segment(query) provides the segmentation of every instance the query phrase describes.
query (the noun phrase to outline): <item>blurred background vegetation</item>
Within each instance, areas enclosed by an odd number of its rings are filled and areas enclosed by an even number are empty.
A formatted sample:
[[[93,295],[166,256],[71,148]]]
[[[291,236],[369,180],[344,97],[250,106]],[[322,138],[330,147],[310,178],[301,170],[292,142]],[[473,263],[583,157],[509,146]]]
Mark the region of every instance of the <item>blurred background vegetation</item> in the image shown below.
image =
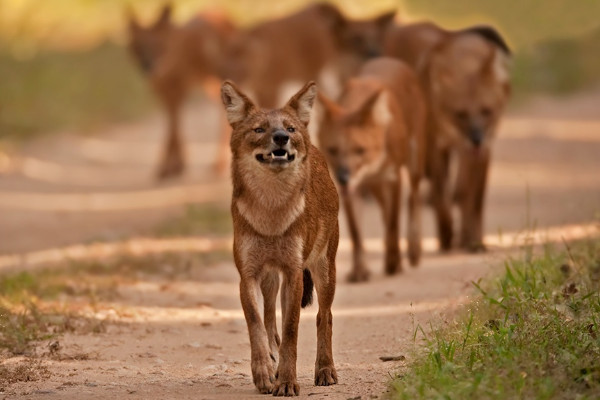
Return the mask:
[[[124,46],[126,42],[126,7],[133,9],[141,21],[150,22],[168,0],[0,0],[0,138],[27,138],[36,133],[63,130],[91,131],[104,124],[135,119],[155,109],[155,102],[143,78],[131,62]],[[539,93],[561,95],[592,87],[600,81],[600,0],[568,0],[453,0],[331,0],[352,17],[366,17],[395,8],[401,21],[430,19],[448,28],[458,28],[477,23],[491,23],[498,27],[515,50],[514,75],[514,92],[517,98]],[[223,8],[238,24],[247,25],[292,12],[311,2],[307,0],[243,0],[213,1],[199,0],[170,0],[175,7],[174,19],[181,24],[203,9]]]

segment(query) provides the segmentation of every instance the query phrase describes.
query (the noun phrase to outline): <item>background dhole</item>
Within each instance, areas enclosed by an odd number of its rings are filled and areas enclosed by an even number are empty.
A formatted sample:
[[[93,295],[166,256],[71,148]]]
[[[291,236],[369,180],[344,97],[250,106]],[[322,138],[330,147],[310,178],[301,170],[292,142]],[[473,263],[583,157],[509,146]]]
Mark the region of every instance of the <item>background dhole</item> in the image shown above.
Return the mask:
[[[401,271],[401,257],[399,243],[400,198],[401,190],[401,167],[405,166],[408,171],[410,186],[408,244],[409,259],[412,265],[418,265],[421,253],[419,182],[423,174],[425,137],[425,103],[416,76],[409,67],[400,61],[389,58],[379,58],[364,64],[357,77],[348,81],[338,105],[324,96],[320,96],[325,113],[319,132],[319,145],[326,155],[327,160],[341,187],[341,194],[353,244],[353,269],[349,277],[350,281],[362,281],[368,279],[368,270],[365,265],[361,234],[357,222],[352,199],[360,188],[372,194],[381,206],[385,228],[385,270],[389,275]]]

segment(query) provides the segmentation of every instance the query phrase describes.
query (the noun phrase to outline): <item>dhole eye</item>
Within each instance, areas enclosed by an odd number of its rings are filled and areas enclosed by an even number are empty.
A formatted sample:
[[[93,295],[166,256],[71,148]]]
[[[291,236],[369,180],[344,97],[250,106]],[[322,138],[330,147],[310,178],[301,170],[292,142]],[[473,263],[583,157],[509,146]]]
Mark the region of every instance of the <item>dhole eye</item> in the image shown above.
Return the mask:
[[[327,149],[328,153],[332,156],[336,156],[338,153],[338,149],[334,147],[331,147]]]
[[[363,155],[365,153],[366,149],[364,147],[360,146],[353,149],[355,154],[359,155]]]
[[[290,126],[290,127],[287,128],[287,131],[291,133],[294,133],[295,132],[295,128]]]
[[[491,108],[485,107],[481,109],[480,112],[483,117],[487,118],[491,117],[492,113],[492,110],[490,109]]]
[[[256,133],[263,133],[266,131],[263,128],[259,127],[257,128],[255,128],[254,131]]]

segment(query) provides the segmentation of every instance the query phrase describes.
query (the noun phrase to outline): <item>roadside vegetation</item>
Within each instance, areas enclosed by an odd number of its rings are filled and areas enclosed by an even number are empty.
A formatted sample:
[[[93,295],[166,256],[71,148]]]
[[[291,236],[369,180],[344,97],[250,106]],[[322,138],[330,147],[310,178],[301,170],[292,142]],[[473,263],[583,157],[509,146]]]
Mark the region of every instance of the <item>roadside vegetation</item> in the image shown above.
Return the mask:
[[[391,398],[399,399],[600,399],[600,238],[568,245],[547,246],[540,256],[527,249],[522,257],[506,260],[504,273],[498,278],[474,283],[479,296],[450,322],[440,327],[415,327],[415,337],[423,337],[423,346],[417,346],[413,360],[391,382]]]
[[[196,254],[187,253],[165,254],[137,257],[123,256],[105,260],[71,262],[67,265],[57,266],[33,272],[24,271],[0,276],[0,367],[3,359],[13,356],[24,356],[29,357],[48,356],[57,357],[56,349],[46,346],[65,332],[73,332],[93,334],[103,332],[105,321],[90,316],[110,305],[110,302],[121,298],[117,288],[145,281],[169,283],[175,281],[197,279],[201,269],[219,262],[231,260],[231,252],[223,250]],[[83,357],[83,355],[71,355],[71,357]],[[0,370],[0,382],[2,374]]]
[[[126,6],[130,5],[144,24],[153,20],[164,1],[121,1],[109,2],[63,1],[46,5],[34,0],[9,0],[0,14],[0,80],[0,140],[23,140],[40,133],[70,130],[84,133],[100,129],[105,125],[137,119],[157,109],[154,97],[144,78],[132,62],[124,45],[126,38]],[[596,49],[600,32],[594,10],[597,6],[590,2],[577,6],[561,1],[525,3],[512,0],[511,4],[465,0],[453,2],[451,8],[442,0],[413,1],[407,0],[400,4],[399,18],[406,10],[412,18],[432,19],[449,28],[456,28],[476,23],[493,23],[504,33],[515,50],[513,89],[517,100],[535,93],[565,94],[600,84],[597,72],[600,65],[600,56]],[[246,24],[289,13],[305,4],[308,0],[293,0],[274,8],[272,2],[256,3],[231,2],[223,5],[235,21]],[[399,5],[394,1],[357,4],[340,0],[333,2],[343,7],[350,16],[369,16]],[[203,6],[184,0],[174,0],[175,20],[180,24],[195,15]],[[513,15],[527,14],[532,7],[537,7],[545,16],[524,23]],[[36,13],[43,13],[44,18],[30,18]],[[568,7],[570,13],[560,13],[563,7]]]

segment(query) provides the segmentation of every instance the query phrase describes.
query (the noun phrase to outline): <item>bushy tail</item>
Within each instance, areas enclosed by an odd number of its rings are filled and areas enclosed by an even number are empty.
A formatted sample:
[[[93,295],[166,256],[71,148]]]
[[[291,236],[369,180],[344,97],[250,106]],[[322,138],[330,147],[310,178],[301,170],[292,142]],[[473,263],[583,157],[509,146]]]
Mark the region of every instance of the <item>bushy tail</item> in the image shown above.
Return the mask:
[[[312,304],[313,296],[313,282],[311,274],[308,269],[303,269],[303,291],[301,303],[301,307],[304,308],[307,306]]]

